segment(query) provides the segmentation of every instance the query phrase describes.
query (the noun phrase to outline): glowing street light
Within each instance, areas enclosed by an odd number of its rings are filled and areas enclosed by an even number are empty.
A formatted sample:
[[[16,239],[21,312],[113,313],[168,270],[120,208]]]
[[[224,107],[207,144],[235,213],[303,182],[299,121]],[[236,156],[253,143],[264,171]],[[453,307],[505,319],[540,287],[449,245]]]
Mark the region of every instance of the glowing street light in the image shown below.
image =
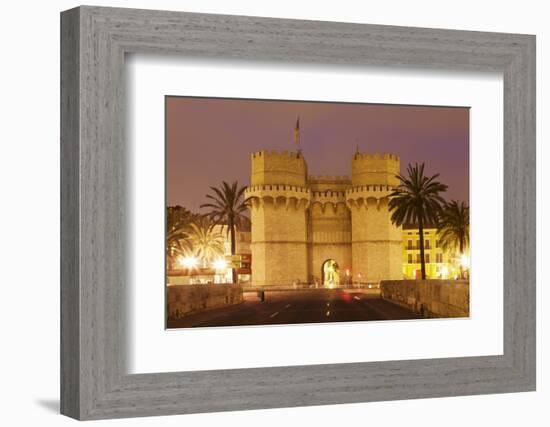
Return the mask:
[[[219,259],[215,261],[214,261],[213,265],[214,269],[218,270],[222,270],[227,268],[227,262],[223,259]]]
[[[180,257],[179,261],[181,265],[185,268],[190,269],[196,267],[198,261],[196,257],[190,256],[186,256],[188,257]]]
[[[462,255],[460,258],[460,262],[463,268],[464,267],[468,267],[469,265],[469,259],[466,255]]]

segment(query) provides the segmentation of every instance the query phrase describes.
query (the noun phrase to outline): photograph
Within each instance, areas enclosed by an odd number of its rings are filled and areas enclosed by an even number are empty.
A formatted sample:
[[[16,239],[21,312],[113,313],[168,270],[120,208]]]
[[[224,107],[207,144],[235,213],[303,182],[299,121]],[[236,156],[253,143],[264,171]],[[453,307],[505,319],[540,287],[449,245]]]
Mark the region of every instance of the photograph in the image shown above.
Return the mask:
[[[165,96],[166,221],[165,225],[166,327],[176,328],[296,324],[469,317],[470,296],[469,197],[469,156],[470,108],[465,107],[171,96]]]

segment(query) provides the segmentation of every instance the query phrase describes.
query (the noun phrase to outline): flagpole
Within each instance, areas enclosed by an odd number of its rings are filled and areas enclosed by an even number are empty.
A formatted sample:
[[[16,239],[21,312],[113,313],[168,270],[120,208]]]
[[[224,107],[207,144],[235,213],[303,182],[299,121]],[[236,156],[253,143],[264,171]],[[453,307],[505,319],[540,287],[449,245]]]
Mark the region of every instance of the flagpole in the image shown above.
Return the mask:
[[[300,141],[301,143],[300,132],[300,119],[298,115],[297,118],[296,124],[294,130],[294,141],[297,147],[297,152],[300,153],[301,153],[301,146]]]

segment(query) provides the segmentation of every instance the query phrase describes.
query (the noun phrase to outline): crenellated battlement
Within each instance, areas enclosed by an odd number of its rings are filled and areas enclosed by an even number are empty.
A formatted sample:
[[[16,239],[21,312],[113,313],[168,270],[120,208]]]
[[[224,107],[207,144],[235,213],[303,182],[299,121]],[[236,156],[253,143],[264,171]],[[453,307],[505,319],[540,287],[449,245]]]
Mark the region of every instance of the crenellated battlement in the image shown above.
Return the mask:
[[[358,153],[354,154],[353,160],[387,160],[400,161],[400,157],[398,155],[391,153]]]
[[[353,186],[370,185],[388,185],[395,186],[399,183],[396,177],[400,172],[400,161],[399,156],[390,153],[382,154],[356,153],[353,158],[352,163],[352,182]]]
[[[284,151],[262,151],[251,154],[251,185],[281,184],[299,186],[306,186],[307,165],[303,156],[300,152]]]
[[[261,158],[294,159],[303,159],[303,156],[301,152],[284,150],[280,151],[276,150],[261,150],[263,151],[254,152],[250,155],[253,159],[257,158]]]
[[[351,179],[349,176],[345,175],[311,175],[309,176],[308,177],[308,182],[316,182],[320,183],[323,182],[340,182],[345,183],[347,182],[351,184]]]
[[[311,194],[313,198],[341,198],[346,196],[346,191],[340,191],[327,190],[323,191],[312,191]]]
[[[395,187],[387,185],[364,185],[360,186],[355,186],[346,191],[346,194],[362,193],[367,192],[392,192],[395,188]]]
[[[250,194],[262,191],[285,191],[290,192],[305,193],[309,194],[310,192],[309,188],[304,187],[291,185],[281,184],[268,184],[264,185],[256,185],[247,187],[245,191],[246,194]]]
[[[337,191],[343,192],[350,188],[352,183],[350,178],[347,176],[322,175],[320,176],[309,176],[307,182],[308,187],[314,192]]]

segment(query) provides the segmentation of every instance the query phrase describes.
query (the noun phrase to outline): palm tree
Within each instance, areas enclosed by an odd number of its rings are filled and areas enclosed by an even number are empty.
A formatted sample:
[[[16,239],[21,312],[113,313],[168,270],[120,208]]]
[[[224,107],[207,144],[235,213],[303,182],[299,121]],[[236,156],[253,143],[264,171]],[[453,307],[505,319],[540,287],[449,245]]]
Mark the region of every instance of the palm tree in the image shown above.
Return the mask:
[[[443,249],[454,253],[458,250],[461,260],[465,251],[469,244],[469,207],[463,202],[459,202],[454,200],[448,203],[445,203],[439,216],[438,223],[438,233],[440,242]],[[464,279],[464,274],[462,262],[460,264],[460,277]]]
[[[206,216],[216,225],[227,226],[227,231],[230,235],[231,247],[231,255],[235,255],[236,245],[236,230],[244,225],[249,219],[243,214],[248,210],[247,201],[243,197],[246,186],[239,187],[238,182],[234,181],[231,185],[224,181],[220,188],[210,187],[214,194],[205,195],[211,202],[200,205],[201,208],[209,208],[210,212]],[[237,274],[235,268],[232,268],[232,282],[237,284]]]
[[[174,261],[176,257],[183,254],[190,249],[188,244],[189,230],[191,222],[198,216],[180,205],[167,207],[166,226],[166,252],[167,266],[169,270],[174,268]]]
[[[172,242],[168,248],[169,250],[167,258],[167,270],[174,270],[176,266],[176,260],[182,257],[193,256],[192,248],[188,239],[187,233],[185,239],[179,239]]]
[[[426,274],[424,248],[424,226],[430,224],[436,224],[441,208],[446,201],[438,194],[447,190],[448,186],[435,180],[440,175],[438,174],[428,177],[424,175],[424,163],[420,164],[416,163],[413,167],[410,163],[407,168],[407,176],[396,175],[400,183],[390,195],[389,210],[392,211],[391,219],[392,223],[398,226],[405,224],[413,224],[418,225],[420,241],[421,272],[422,280],[426,280]]]
[[[224,240],[222,234],[212,231],[212,225],[207,218],[203,218],[192,223],[191,222],[188,239],[189,243],[192,248],[193,254],[202,260],[202,267],[205,268],[207,264],[216,258],[223,257],[224,253]]]

